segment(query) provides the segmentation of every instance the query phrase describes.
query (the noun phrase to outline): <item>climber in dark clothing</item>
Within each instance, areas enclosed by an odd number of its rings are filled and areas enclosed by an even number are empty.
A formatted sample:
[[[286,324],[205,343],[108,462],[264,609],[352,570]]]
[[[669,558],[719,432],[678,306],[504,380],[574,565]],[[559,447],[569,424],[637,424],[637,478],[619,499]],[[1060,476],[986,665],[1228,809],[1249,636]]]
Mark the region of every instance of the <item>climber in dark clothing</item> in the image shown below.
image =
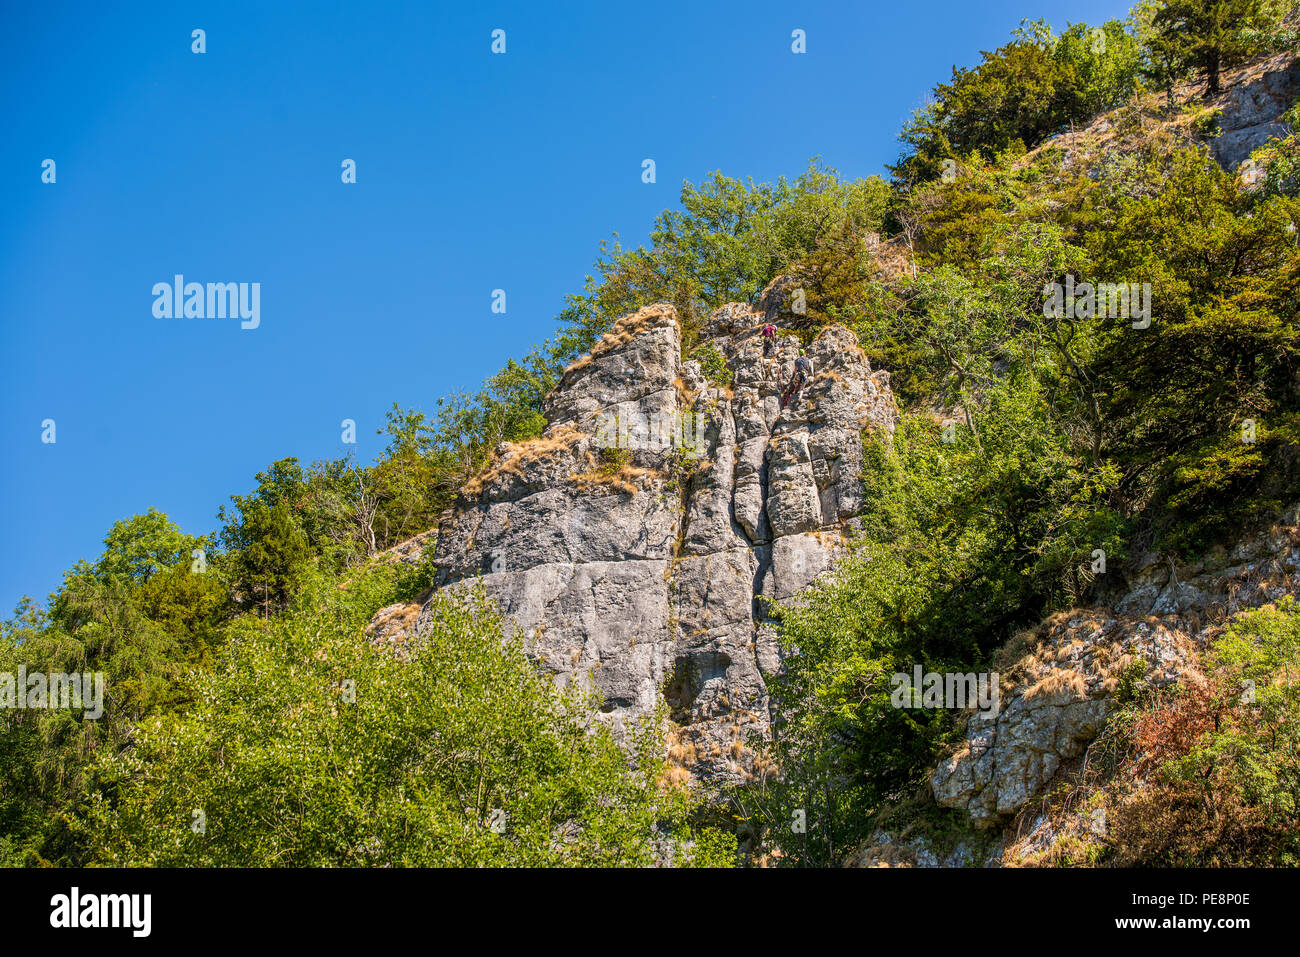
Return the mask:
[[[795,370],[791,380],[781,400],[781,408],[784,409],[793,399],[797,399],[806,381],[811,378],[813,371],[812,361],[808,359],[804,350],[800,350],[799,355],[795,362]]]

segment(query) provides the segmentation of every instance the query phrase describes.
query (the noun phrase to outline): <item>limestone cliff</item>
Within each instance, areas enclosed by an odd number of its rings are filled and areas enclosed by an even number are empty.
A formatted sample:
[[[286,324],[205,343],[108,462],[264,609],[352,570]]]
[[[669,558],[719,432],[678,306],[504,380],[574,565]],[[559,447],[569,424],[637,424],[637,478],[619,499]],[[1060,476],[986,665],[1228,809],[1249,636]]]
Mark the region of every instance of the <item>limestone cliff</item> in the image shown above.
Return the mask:
[[[792,375],[800,340],[784,335],[771,362],[762,358],[761,326],[779,307],[777,285],[759,310],[733,303],[712,314],[697,349],[717,381],[707,380],[700,360],[682,360],[680,327],[673,306],[656,304],[624,318],[584,357],[568,369],[546,401],[547,427],[540,439],[498,448],[489,469],[470,484],[440,523],[435,555],[438,589],[462,588],[479,582],[527,637],[532,654],[561,681],[582,681],[597,692],[616,731],[665,703],[674,725],[671,755],[677,774],[713,783],[747,781],[757,770],[746,741],[752,731],[765,732],[769,719],[765,679],[781,662],[764,600],[787,600],[829,567],[861,508],[862,429],[893,429],[897,415],[886,372],[872,372],[852,332],[840,326],[824,327],[807,348],[815,373],[798,398],[782,410],[779,397]],[[698,442],[690,427],[675,430],[666,448],[649,424],[681,421],[694,412],[700,414]],[[376,619],[391,640],[414,610],[386,609]]]

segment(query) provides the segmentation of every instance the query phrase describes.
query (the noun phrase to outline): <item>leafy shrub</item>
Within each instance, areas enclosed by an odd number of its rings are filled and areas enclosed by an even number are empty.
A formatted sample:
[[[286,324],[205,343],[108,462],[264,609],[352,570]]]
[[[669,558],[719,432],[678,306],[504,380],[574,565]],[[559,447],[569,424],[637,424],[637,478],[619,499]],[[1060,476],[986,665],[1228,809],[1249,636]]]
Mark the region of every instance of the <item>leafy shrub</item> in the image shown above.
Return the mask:
[[[366,640],[361,631],[373,610],[392,596],[394,570],[380,567],[338,589],[329,578],[311,578],[301,608],[271,621],[243,619],[217,670],[193,675],[195,707],[187,713],[146,721],[137,730],[134,748],[101,759],[79,826],[95,862],[117,866],[459,866],[646,865],[660,859],[724,865],[735,844],[719,834],[694,835],[686,823],[691,801],[685,791],[659,785],[661,740],[649,723],[636,732],[630,758],[595,719],[596,705],[574,686],[563,692],[527,659],[518,636],[503,638],[496,607],[481,594],[464,599],[434,598],[429,633],[406,644],[403,658]]]
[[[696,350],[692,357],[700,362],[703,373],[710,382],[724,386],[729,386],[733,380],[733,374],[727,365],[725,357],[721,351],[713,346],[707,346]]]
[[[1199,139],[1209,139],[1219,137],[1222,133],[1221,121],[1222,117],[1222,109],[1204,109],[1196,111],[1191,124],[1192,133]]]
[[[599,455],[601,462],[598,470],[602,475],[613,476],[617,475],[631,463],[633,456],[632,451],[628,449],[613,447],[600,448]]]
[[[1206,656],[1213,675],[1204,685],[1185,685],[1173,699],[1142,712],[1132,727],[1133,775],[1155,777],[1152,785],[1133,794],[1111,814],[1115,864],[1149,866],[1300,865],[1300,693],[1295,676],[1300,670],[1300,608],[1288,597],[1283,602],[1239,615]]]

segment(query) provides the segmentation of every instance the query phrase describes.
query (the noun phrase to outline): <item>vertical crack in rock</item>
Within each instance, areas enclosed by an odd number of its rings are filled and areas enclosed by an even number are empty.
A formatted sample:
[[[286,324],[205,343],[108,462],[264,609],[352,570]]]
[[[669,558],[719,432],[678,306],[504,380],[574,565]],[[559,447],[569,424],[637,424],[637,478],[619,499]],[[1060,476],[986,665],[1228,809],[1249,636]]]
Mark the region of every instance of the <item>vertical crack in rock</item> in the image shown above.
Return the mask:
[[[872,372],[852,333],[842,326],[825,326],[807,349],[816,373],[785,411],[779,403],[799,349],[797,339],[784,336],[772,362],[763,360],[760,331],[766,310],[733,303],[716,311],[705,326],[701,348],[715,348],[725,357],[731,383],[707,382],[699,361],[682,361],[680,329],[672,305],[654,305],[622,318],[587,356],[570,366],[546,401],[547,430],[536,440],[497,448],[489,468],[472,482],[441,521],[435,553],[438,590],[453,590],[479,583],[529,639],[530,653],[562,682],[580,681],[600,695],[603,717],[617,733],[654,711],[662,695],[674,725],[670,758],[703,783],[744,782],[754,771],[748,736],[767,733],[769,718],[765,677],[781,667],[774,626],[764,617],[763,600],[784,601],[812,583],[844,546],[849,521],[861,511],[862,428],[893,429],[897,416],[886,372]],[[705,414],[700,456],[694,461],[656,442],[651,423],[694,411]],[[612,459],[601,450],[614,442],[629,450]],[[415,628],[429,626],[422,613]]]

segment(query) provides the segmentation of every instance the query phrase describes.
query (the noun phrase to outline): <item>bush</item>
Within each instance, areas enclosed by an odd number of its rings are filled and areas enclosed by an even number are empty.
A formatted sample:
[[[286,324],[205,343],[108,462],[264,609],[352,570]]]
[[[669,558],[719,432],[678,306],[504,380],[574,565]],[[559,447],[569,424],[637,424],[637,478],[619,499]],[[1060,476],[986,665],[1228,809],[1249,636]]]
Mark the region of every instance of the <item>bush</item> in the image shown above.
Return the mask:
[[[374,610],[391,598],[396,571],[381,567],[349,581],[345,590],[323,576],[309,578],[300,608],[269,622],[242,619],[217,670],[191,675],[195,705],[188,713],[147,720],[137,730],[134,748],[101,759],[77,825],[95,863],[116,866],[642,866],[661,860],[722,864],[735,843],[716,833],[693,834],[688,826],[689,795],[660,784],[662,739],[653,723],[634,730],[630,759],[595,719],[596,705],[574,686],[562,692],[527,659],[518,636],[503,636],[497,610],[485,596],[434,599],[429,633],[406,644],[403,658],[366,640],[361,631]]]
[[[728,386],[733,382],[733,372],[728,368],[725,357],[720,350],[712,346],[707,346],[697,350],[692,354],[692,358],[700,362],[702,371],[708,381],[717,385]]]
[[[1153,783],[1122,802],[1112,817],[1115,864],[1133,866],[1295,866],[1300,864],[1300,688],[1294,676],[1300,671],[1300,608],[1288,597],[1277,604],[1240,614],[1206,655],[1213,677],[1203,686],[1186,686],[1173,698],[1141,713],[1133,726],[1131,746],[1137,762],[1131,773],[1140,778],[1151,776]]]

